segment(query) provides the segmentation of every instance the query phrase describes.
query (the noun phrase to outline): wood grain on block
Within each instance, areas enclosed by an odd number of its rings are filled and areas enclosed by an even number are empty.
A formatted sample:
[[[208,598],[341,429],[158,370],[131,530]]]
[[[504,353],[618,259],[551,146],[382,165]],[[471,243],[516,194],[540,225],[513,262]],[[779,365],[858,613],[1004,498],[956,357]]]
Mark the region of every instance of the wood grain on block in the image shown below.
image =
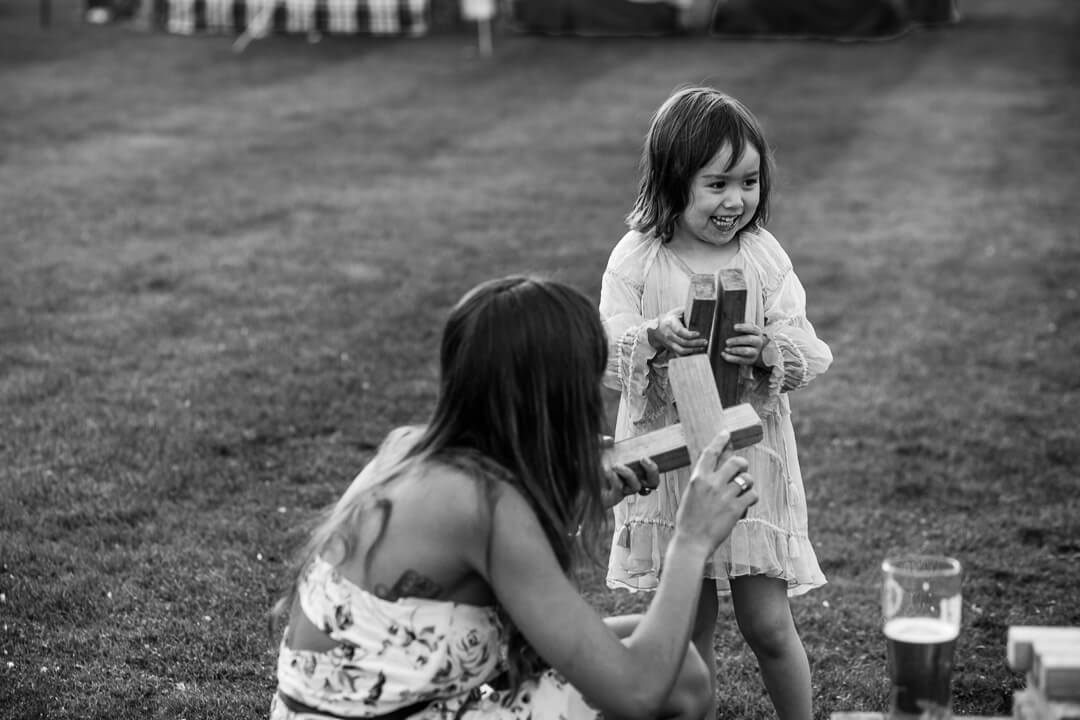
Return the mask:
[[[668,375],[684,434],[691,464],[695,463],[703,450],[721,430],[725,428],[723,410],[715,383],[709,359],[705,354],[672,358],[668,366]]]
[[[633,469],[636,474],[643,475],[640,462],[644,458],[651,458],[658,466],[660,472],[667,472],[689,465],[689,458],[681,424],[673,424],[662,429],[616,442],[608,454],[609,463],[626,465]]]
[[[734,325],[745,321],[745,315],[747,286],[742,271],[737,269],[725,269],[717,272],[717,286],[718,304],[709,354],[712,370],[722,406],[726,407],[738,403],[739,384],[742,366],[722,360],[721,354],[727,339],[737,334]]]
[[[667,472],[689,466],[690,460],[682,424],[677,423],[655,431],[619,441],[608,452],[609,463],[627,465],[639,476],[645,475],[640,460],[649,457],[658,465],[660,472]],[[737,450],[757,443],[763,438],[763,427],[759,416],[751,405],[746,403],[723,410],[723,425],[731,434],[730,447]]]
[[[1029,687],[1013,693],[1012,720],[1080,720],[1080,703],[1051,701],[1046,698],[1037,688]]]
[[[1043,641],[1036,641],[1034,645],[1032,674],[1037,688],[1049,701],[1080,701],[1080,647],[1047,644]]]
[[[1007,664],[1013,670],[1019,672],[1026,672],[1032,670],[1033,664],[1033,646],[1035,642],[1045,643],[1048,647],[1052,645],[1070,646],[1080,651],[1080,627],[1064,626],[1009,626],[1007,633]]]
[[[730,442],[732,449],[737,450],[756,444],[763,439],[763,425],[761,419],[750,403],[742,403],[723,410],[723,422],[731,437]]]
[[[713,274],[692,274],[684,315],[684,323],[687,328],[699,333],[707,340],[711,340],[718,303],[717,286],[717,276]]]
[[[830,720],[889,720],[888,715],[880,712],[834,712],[830,714]],[[963,716],[955,715],[952,720],[1007,720],[1007,718],[999,717],[977,716]]]

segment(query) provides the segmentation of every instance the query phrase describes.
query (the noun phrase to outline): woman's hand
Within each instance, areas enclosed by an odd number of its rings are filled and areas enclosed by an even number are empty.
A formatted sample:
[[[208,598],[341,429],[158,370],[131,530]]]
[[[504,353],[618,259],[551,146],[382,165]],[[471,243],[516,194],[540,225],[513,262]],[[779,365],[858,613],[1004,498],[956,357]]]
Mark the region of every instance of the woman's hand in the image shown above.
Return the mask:
[[[678,509],[676,520],[676,532],[691,540],[704,544],[709,554],[729,536],[736,522],[758,498],[753,488],[753,480],[746,472],[749,463],[743,458],[734,455],[728,447],[730,434],[723,430],[704,450],[695,465]]]
[[[644,470],[644,476],[640,477],[627,465],[605,465],[605,475],[601,493],[602,502],[605,508],[613,507],[626,497],[633,494],[648,495],[659,484],[659,471],[657,465],[649,458],[644,458],[639,462]],[[606,450],[614,445],[613,437],[605,436],[602,440],[602,447]]]
[[[708,338],[702,337],[700,333],[687,329],[683,322],[684,309],[677,308],[660,315],[657,319],[657,328],[647,330],[648,340],[651,346],[658,350],[667,350],[675,356],[682,356],[700,353],[706,351],[708,344]]]
[[[752,323],[737,323],[732,328],[741,334],[728,338],[720,356],[729,363],[751,366],[758,364],[761,358],[762,351],[769,341],[769,337],[765,335],[763,329]]]

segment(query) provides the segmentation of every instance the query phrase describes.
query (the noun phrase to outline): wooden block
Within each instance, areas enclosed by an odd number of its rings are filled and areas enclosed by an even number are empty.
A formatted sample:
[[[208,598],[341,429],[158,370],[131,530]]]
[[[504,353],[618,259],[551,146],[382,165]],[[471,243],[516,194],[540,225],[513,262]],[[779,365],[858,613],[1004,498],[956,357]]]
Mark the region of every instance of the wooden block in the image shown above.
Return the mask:
[[[1013,710],[1012,717],[1016,720],[1080,720],[1080,703],[1049,701],[1037,688],[1029,687],[1013,693]]]
[[[1052,645],[1069,646],[1080,649],[1080,627],[1060,626],[1010,626],[1007,632],[1007,664],[1013,670],[1019,672],[1026,672],[1032,670],[1033,664],[1033,647],[1036,642],[1044,643],[1048,648]]]
[[[677,423],[662,429],[617,442],[608,452],[608,462],[612,464],[625,464],[640,476],[645,473],[640,462],[642,458],[650,458],[658,465],[660,472],[667,472],[689,466],[690,460],[682,424]],[[750,404],[745,403],[723,410],[723,425],[731,434],[730,446],[734,449],[744,448],[759,442],[763,436],[763,427],[759,416]]]
[[[830,720],[888,720],[887,714],[878,712],[834,712],[830,714]],[[980,716],[953,716],[953,720],[1007,720],[1007,718]]]
[[[717,272],[717,283],[718,305],[709,353],[712,370],[722,406],[727,407],[738,403],[739,385],[741,366],[724,361],[721,356],[726,340],[737,334],[733,329],[734,325],[745,321],[745,312],[747,287],[742,271],[737,269],[726,269]]]
[[[708,356],[701,354],[672,358],[668,365],[668,377],[676,403],[685,438],[691,464],[695,463],[703,450],[724,427],[723,409]]]
[[[1037,712],[1026,690],[1013,693],[1011,718],[1014,720],[1040,720]]]
[[[644,474],[640,462],[642,458],[649,458],[657,464],[660,472],[667,472],[689,465],[689,458],[681,425],[677,423],[655,431],[619,441],[607,452],[609,464],[625,464],[640,476]]]
[[[717,287],[717,276],[713,274],[693,274],[690,279],[690,284],[684,316],[684,324],[688,329],[698,332],[707,340],[711,341],[718,302]]]
[[[1033,664],[1031,674],[1034,679],[1036,688],[1050,701],[1080,701],[1080,648],[1073,644],[1067,646],[1056,644],[1049,644],[1044,641],[1036,641],[1033,650]]]

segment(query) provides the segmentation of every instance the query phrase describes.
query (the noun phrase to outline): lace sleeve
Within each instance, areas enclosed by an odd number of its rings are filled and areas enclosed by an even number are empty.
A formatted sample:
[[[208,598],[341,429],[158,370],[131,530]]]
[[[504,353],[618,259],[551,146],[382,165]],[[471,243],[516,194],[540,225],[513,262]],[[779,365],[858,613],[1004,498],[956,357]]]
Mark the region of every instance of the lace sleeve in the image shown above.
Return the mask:
[[[779,390],[788,391],[804,387],[830,367],[833,356],[828,345],[817,336],[813,326],[806,316],[804,288],[793,270],[789,270],[782,279],[773,295],[766,298],[766,322],[765,331],[774,349],[768,359],[784,368]]]
[[[643,317],[640,310],[643,285],[622,273],[609,269],[604,272],[601,291],[600,312],[608,340],[608,363],[604,380],[606,386],[620,391],[630,410],[630,419],[636,423],[656,417],[670,401],[666,372],[666,353],[658,351],[648,343],[648,330],[657,328],[658,320]]]

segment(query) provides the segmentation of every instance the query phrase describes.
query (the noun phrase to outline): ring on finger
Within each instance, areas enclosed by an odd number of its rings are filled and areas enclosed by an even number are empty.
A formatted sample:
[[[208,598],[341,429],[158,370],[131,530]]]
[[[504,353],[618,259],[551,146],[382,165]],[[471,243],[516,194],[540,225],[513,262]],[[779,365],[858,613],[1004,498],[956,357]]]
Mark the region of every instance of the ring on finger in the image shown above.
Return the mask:
[[[733,477],[731,482],[735,483],[740,489],[739,495],[748,490],[748,485],[741,474]]]

